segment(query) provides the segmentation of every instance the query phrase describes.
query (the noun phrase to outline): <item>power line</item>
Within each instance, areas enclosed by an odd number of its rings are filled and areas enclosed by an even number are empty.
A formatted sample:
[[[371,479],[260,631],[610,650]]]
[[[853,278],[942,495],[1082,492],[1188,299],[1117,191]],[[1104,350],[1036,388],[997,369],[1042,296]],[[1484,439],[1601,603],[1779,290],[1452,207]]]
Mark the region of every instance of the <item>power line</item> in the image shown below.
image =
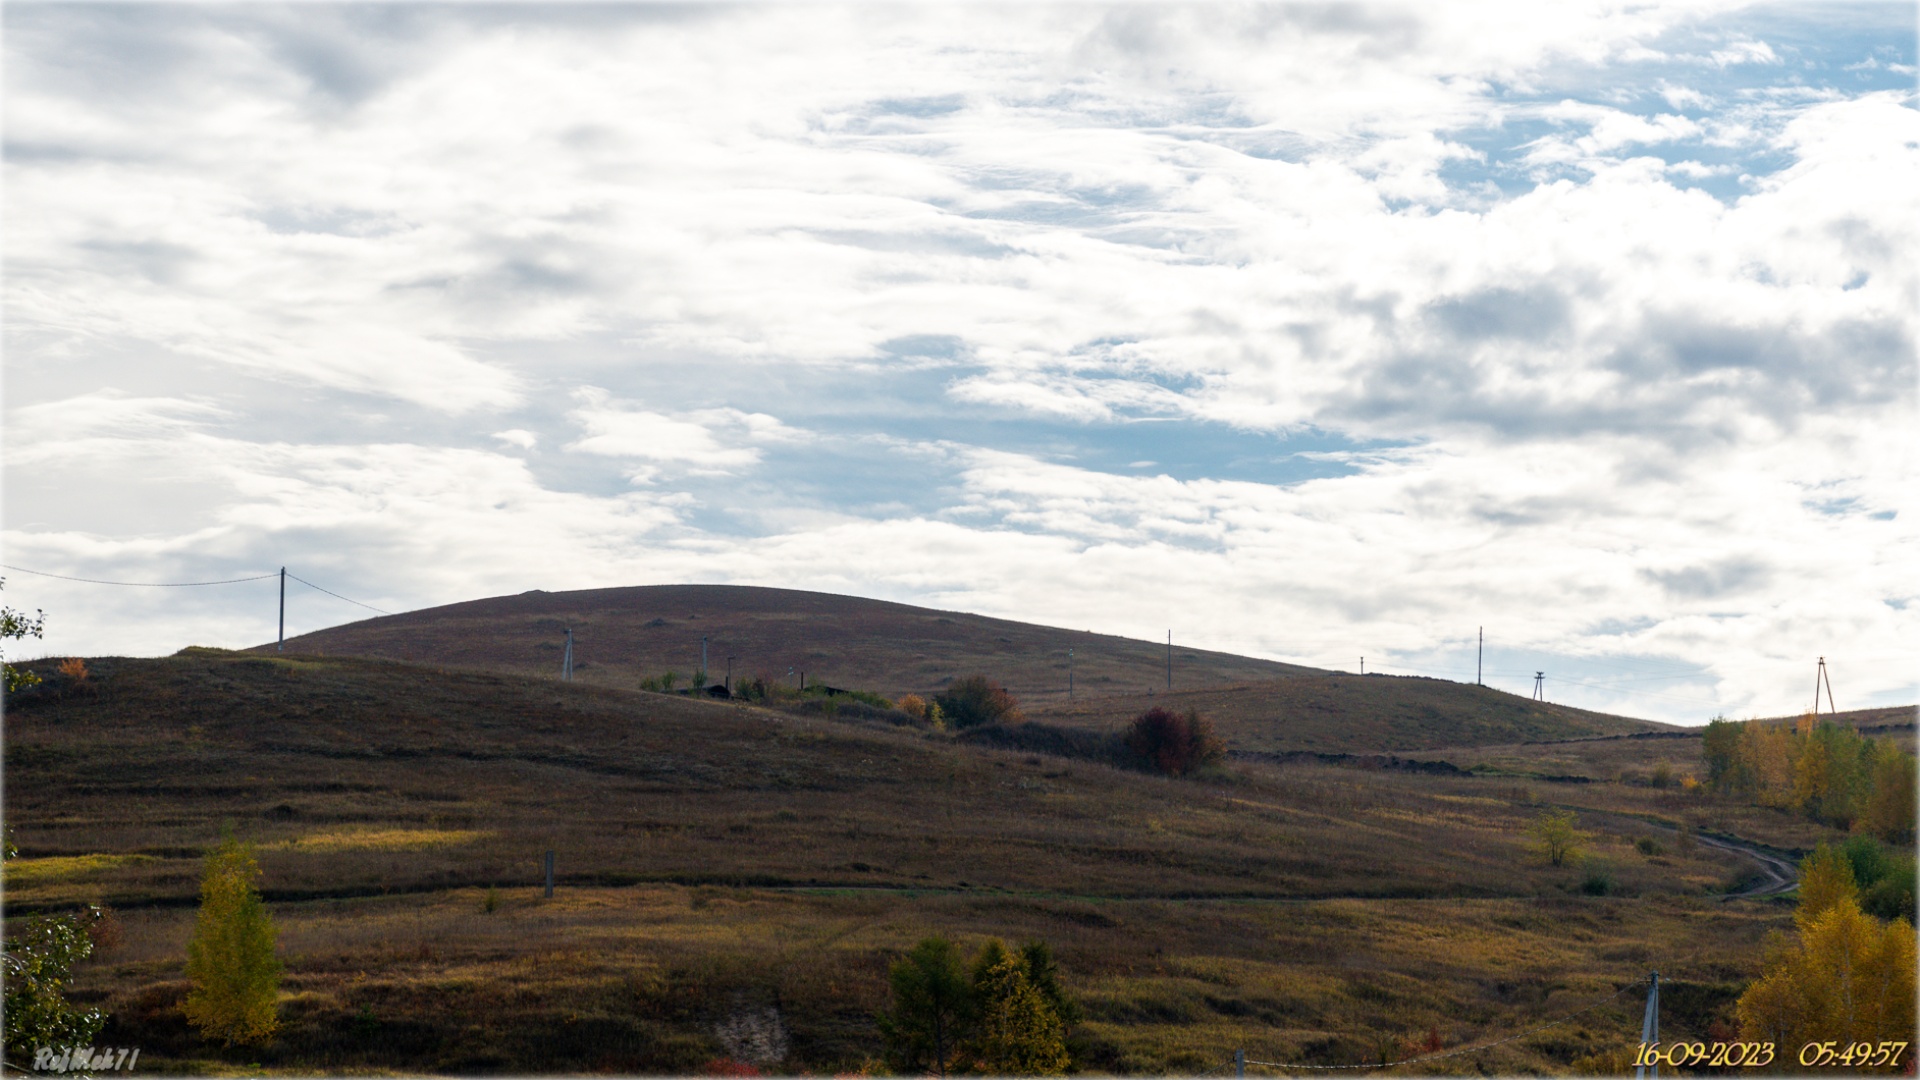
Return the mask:
[[[287,577],[311,588],[347,602],[384,615],[392,615],[393,613],[347,597],[323,588],[289,573]]]
[[[280,576],[285,571],[245,577],[212,581],[169,583],[130,582],[93,579],[49,573],[1,563],[0,568],[33,575],[67,581],[123,587],[190,587],[213,586],[270,579]],[[286,577],[333,597],[384,615],[395,614],[324,588],[290,573],[285,573]]]
[[[0,564],[0,568],[26,573],[37,576],[77,582],[128,587],[194,587],[220,585],[261,580],[276,577],[277,573],[214,581],[174,583],[146,583],[100,580],[48,573],[6,564]]]

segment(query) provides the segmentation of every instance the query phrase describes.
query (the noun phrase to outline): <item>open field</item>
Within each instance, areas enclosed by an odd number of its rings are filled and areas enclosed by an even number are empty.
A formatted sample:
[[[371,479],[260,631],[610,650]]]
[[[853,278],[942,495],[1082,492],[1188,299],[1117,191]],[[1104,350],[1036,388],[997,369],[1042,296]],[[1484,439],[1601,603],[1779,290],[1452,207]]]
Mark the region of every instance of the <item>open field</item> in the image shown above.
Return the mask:
[[[719,1033],[734,1018],[775,1016],[789,1043],[781,1070],[846,1071],[881,1053],[872,1013],[884,1003],[886,964],[925,933],[1052,941],[1089,1016],[1075,1037],[1081,1067],[1117,1073],[1211,1069],[1236,1048],[1321,1063],[1373,1060],[1433,1031],[1449,1046],[1501,1037],[1623,987],[1655,966],[1674,981],[1669,1029],[1705,1034],[1760,965],[1766,931],[1788,925],[1780,901],[1721,901],[1758,872],[1743,854],[1681,839],[1673,826],[1707,820],[1789,850],[1825,835],[1813,824],[1613,776],[1586,783],[1539,778],[1591,758],[1600,768],[1659,753],[1696,768],[1698,739],[1638,737],[1450,750],[1423,756],[1518,766],[1481,776],[1240,758],[1219,775],[1179,782],[1085,761],[990,749],[935,732],[587,685],[379,660],[190,650],[171,659],[90,661],[91,680],[16,699],[6,718],[6,811],[22,849],[5,882],[10,915],[100,901],[117,909],[122,942],[82,968],[78,991],[115,1014],[104,1040],[149,1047],[143,1066],[209,1069],[223,1061],[297,1070],[688,1071],[733,1054]],[[288,967],[282,1035],[264,1049],[223,1052],[194,1038],[178,1011],[201,852],[227,823],[256,844]],[[1419,1071],[1562,1072],[1629,1045],[1639,1008],[1632,993],[1565,1026]],[[1544,806],[1580,807],[1592,861],[1551,868],[1531,852],[1523,826]],[[560,888],[549,902],[534,888],[543,850],[557,850]],[[1610,879],[1606,896],[1582,894],[1594,871]]]
[[[734,674],[787,680],[789,668],[813,682],[871,690],[887,696],[934,693],[955,678],[986,671],[1027,701],[1067,697],[1069,650],[1074,650],[1074,681],[1083,693],[1135,692],[1164,685],[1165,644],[832,594],[741,586],[665,585],[496,597],[357,622],[291,639],[287,646],[296,652],[376,657],[543,676],[559,672],[565,628],[575,631],[577,682],[634,689],[641,679],[674,669],[685,681],[701,664],[701,638],[706,637],[713,681],[722,681],[728,656],[734,656]],[[1175,645],[1173,656],[1176,687],[1210,686],[1318,672],[1310,668]]]

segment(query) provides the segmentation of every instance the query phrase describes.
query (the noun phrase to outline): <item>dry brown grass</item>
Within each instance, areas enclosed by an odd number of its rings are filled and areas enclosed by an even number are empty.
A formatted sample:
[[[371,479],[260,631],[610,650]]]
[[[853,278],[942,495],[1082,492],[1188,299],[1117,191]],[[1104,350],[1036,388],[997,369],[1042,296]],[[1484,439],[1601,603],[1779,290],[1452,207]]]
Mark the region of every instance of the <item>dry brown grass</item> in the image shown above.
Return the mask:
[[[1164,672],[1163,644],[832,594],[741,586],[666,585],[497,597],[353,623],[291,639],[287,646],[304,653],[365,656],[543,676],[558,674],[564,629],[574,628],[577,681],[636,690],[642,679],[673,669],[684,682],[699,667],[702,636],[708,638],[712,680],[720,682],[730,655],[736,677],[760,673],[785,681],[788,668],[805,673],[809,682],[873,691],[893,699],[910,692],[929,699],[956,678],[984,672],[1027,703],[1067,696],[1068,649],[1075,649],[1075,675],[1080,695],[1138,692],[1159,684]],[[1184,686],[1219,685],[1314,672],[1318,669],[1183,647],[1175,649],[1176,677]]]
[[[971,747],[947,736],[596,687],[360,660],[199,652],[159,661],[94,660],[95,697],[25,699],[7,713],[6,811],[34,873],[7,881],[9,913],[103,899],[119,909],[121,947],[81,973],[80,992],[115,1015],[103,1042],[147,1046],[141,1065],[215,1068],[222,1059],[192,1037],[177,1008],[201,851],[229,821],[256,843],[289,972],[283,1035],[248,1061],[291,1071],[690,1071],[722,1053],[714,1028],[739,1011],[777,1008],[792,1039],[787,1069],[851,1069],[880,1050],[870,1016],[883,1001],[886,963],[924,933],[1053,941],[1088,1012],[1077,1051],[1096,1071],[1161,1072],[1217,1065],[1236,1047],[1328,1063],[1353,1060],[1438,1028],[1448,1044],[1500,1036],[1658,967],[1697,998],[1672,1024],[1699,1033],[1759,963],[1763,933],[1786,919],[1772,904],[1719,904],[1710,893],[1739,869],[1738,857],[1702,846],[1649,856],[1634,846],[1671,790],[1242,762],[1211,781],[1175,781],[1073,760]],[[1574,790],[1593,804],[1580,820],[1620,885],[1617,897],[1579,897],[1579,871],[1529,859],[1522,824]],[[1637,1019],[1631,1002],[1576,1026],[1456,1063],[1463,1070],[1564,1072],[1578,1057],[1625,1045]],[[545,849],[559,851],[560,895],[544,903],[533,888]],[[484,911],[489,885],[505,902]]]

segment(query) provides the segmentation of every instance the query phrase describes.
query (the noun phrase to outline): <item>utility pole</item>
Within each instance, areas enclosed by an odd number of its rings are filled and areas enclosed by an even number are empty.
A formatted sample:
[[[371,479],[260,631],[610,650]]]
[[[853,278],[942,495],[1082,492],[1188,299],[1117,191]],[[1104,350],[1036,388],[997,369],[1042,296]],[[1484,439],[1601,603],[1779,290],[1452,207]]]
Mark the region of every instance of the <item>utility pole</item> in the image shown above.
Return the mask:
[[[703,634],[701,652],[702,657],[700,667],[699,678],[703,685],[697,688],[695,692],[704,692],[708,674],[708,637]]]
[[[1824,655],[1819,660],[1816,676],[1816,687],[1813,711],[1817,718],[1822,684],[1825,685],[1830,715],[1837,715],[1832,697],[1830,680],[1824,660]]]
[[[1365,673],[1364,660],[1364,656],[1360,656],[1360,673],[1363,677]]]
[[[729,697],[731,696],[731,669],[733,661],[737,658],[729,655],[726,659],[727,668],[726,669],[725,688],[727,689]]]
[[[567,627],[565,631],[565,643],[563,652],[562,673],[562,681],[571,681],[573,670],[573,636],[571,628]]]
[[[1166,659],[1166,687],[1170,692],[1171,688],[1172,657],[1171,654],[1171,630],[1169,629],[1167,636]]]
[[[1641,1060],[1645,1059],[1647,1048],[1658,1042],[1658,996],[1659,976],[1657,972],[1652,972],[1650,978],[1650,986],[1643,1021],[1641,1040]],[[1646,1073],[1646,1066],[1638,1065],[1635,1072],[1636,1080],[1644,1080]],[[1659,1075],[1659,1068],[1657,1060],[1653,1066],[1653,1076],[1657,1079]]]
[[[1537,671],[1536,675],[1533,699],[1544,702],[1543,682],[1544,676],[1544,672]]]
[[[279,578],[279,633],[277,647],[277,651],[284,651],[285,608],[286,586],[286,569],[283,565],[280,569]]]
[[[1070,702],[1074,697],[1074,650],[1069,648],[1069,696]]]
[[[1484,628],[1483,626],[1479,628],[1479,642],[1477,650],[1476,667],[1476,685],[1484,685],[1483,679]]]

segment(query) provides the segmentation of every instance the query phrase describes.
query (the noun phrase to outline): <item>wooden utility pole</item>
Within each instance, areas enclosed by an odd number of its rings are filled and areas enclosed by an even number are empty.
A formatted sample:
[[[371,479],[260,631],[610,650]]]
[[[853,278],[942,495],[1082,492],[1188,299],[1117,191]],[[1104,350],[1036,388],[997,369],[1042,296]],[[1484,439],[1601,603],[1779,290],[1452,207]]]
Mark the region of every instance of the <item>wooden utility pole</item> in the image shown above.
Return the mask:
[[[1483,685],[1484,627],[1479,627],[1479,634],[1476,661],[1476,685]]]
[[[1170,692],[1171,688],[1172,657],[1171,654],[1171,630],[1169,629],[1167,636],[1166,659],[1166,687]]]
[[[1533,699],[1544,702],[1544,695],[1543,686],[1544,672],[1536,671],[1536,678]]]
[[[285,610],[286,582],[287,571],[283,565],[279,573],[279,627],[277,651],[284,651]]]
[[[562,662],[562,681],[572,681],[574,652],[573,647],[573,636],[571,628],[567,627],[565,631],[565,641]]]
[[[1069,696],[1070,702],[1074,697],[1074,650],[1069,648]]]
[[[1822,685],[1824,684],[1826,691],[1830,716],[1837,715],[1832,697],[1830,680],[1823,656],[1819,658],[1816,674],[1816,685],[1813,712],[1817,717]]]

